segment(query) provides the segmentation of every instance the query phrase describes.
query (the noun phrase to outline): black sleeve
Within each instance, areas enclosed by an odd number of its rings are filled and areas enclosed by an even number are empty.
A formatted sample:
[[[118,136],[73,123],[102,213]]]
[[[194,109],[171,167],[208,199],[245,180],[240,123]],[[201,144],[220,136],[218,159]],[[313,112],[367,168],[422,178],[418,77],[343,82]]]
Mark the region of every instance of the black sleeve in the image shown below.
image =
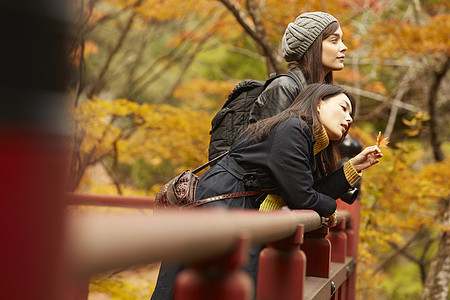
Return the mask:
[[[269,158],[268,166],[276,181],[279,187],[281,196],[289,208],[294,209],[311,209],[323,216],[329,216],[336,210],[337,204],[333,198],[314,189],[313,171],[311,167],[314,163],[314,157],[312,143],[313,137],[310,129],[306,127],[302,129],[298,119],[293,119],[288,122],[286,126],[279,126],[275,135],[274,140]]]
[[[351,187],[346,178],[342,167],[337,170],[320,181],[314,184],[314,189],[321,193],[325,194],[335,199],[339,198],[343,194],[347,192]]]

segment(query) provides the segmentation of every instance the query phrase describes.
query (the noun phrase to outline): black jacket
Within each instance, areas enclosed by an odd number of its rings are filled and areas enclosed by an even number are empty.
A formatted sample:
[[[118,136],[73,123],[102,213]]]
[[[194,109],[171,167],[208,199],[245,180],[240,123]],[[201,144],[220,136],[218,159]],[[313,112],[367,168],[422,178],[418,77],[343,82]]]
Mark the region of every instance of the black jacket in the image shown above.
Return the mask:
[[[272,81],[264,91],[258,97],[250,111],[250,123],[273,116],[281,112],[290,106],[301,91],[307,86],[307,82],[302,72],[299,68],[294,68],[289,72],[297,79],[295,80],[287,76],[281,76]]]
[[[233,144],[228,155],[210,169],[201,177],[197,187],[196,200],[229,193],[276,188],[272,193],[281,195],[287,206],[291,209],[311,209],[323,216],[327,216],[333,213],[337,206],[335,200],[351,187],[344,175],[342,167],[319,182],[314,181],[313,174],[316,165],[313,147],[315,140],[311,129],[296,117],[276,126],[265,140],[261,142],[256,142],[252,139],[241,138]],[[258,209],[266,194],[257,196],[226,199],[204,204],[208,206],[223,206],[231,208]]]

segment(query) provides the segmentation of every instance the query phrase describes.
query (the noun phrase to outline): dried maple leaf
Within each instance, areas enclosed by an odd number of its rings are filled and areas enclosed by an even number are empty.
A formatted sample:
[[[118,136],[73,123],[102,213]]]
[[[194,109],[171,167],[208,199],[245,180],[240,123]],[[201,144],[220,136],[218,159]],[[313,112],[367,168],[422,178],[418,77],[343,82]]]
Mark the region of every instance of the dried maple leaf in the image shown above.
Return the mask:
[[[388,138],[384,138],[380,130],[377,137],[377,145],[379,148],[388,147],[386,146],[390,143],[389,142]]]

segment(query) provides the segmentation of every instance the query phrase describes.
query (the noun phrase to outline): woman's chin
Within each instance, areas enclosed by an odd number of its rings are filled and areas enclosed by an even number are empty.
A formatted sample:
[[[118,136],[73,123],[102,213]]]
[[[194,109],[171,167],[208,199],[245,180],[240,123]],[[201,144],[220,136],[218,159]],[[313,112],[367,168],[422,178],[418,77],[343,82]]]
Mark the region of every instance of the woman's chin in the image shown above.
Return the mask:
[[[337,141],[341,139],[343,135],[341,134],[328,134],[329,140],[332,141]]]

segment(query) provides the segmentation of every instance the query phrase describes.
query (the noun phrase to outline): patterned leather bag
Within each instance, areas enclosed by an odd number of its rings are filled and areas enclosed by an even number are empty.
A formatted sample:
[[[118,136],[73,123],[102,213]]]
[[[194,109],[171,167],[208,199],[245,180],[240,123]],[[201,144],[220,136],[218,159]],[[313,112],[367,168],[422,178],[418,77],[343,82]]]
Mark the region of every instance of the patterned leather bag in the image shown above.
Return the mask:
[[[195,201],[195,193],[199,178],[195,174],[224,157],[229,152],[227,151],[216,158],[192,171],[188,169],[168,182],[164,186],[157,194],[155,198],[155,205],[157,209],[163,209],[176,207],[183,208],[193,207],[210,202],[230,198],[249,196],[261,194],[267,192],[266,190],[260,191],[249,191],[237,193],[231,193],[212,197]]]
[[[192,170],[187,170],[182,173],[171,180],[158,192],[155,198],[156,208],[166,208],[174,206],[179,206],[184,207],[193,206],[195,201],[195,190],[199,179],[197,175],[196,176]]]

